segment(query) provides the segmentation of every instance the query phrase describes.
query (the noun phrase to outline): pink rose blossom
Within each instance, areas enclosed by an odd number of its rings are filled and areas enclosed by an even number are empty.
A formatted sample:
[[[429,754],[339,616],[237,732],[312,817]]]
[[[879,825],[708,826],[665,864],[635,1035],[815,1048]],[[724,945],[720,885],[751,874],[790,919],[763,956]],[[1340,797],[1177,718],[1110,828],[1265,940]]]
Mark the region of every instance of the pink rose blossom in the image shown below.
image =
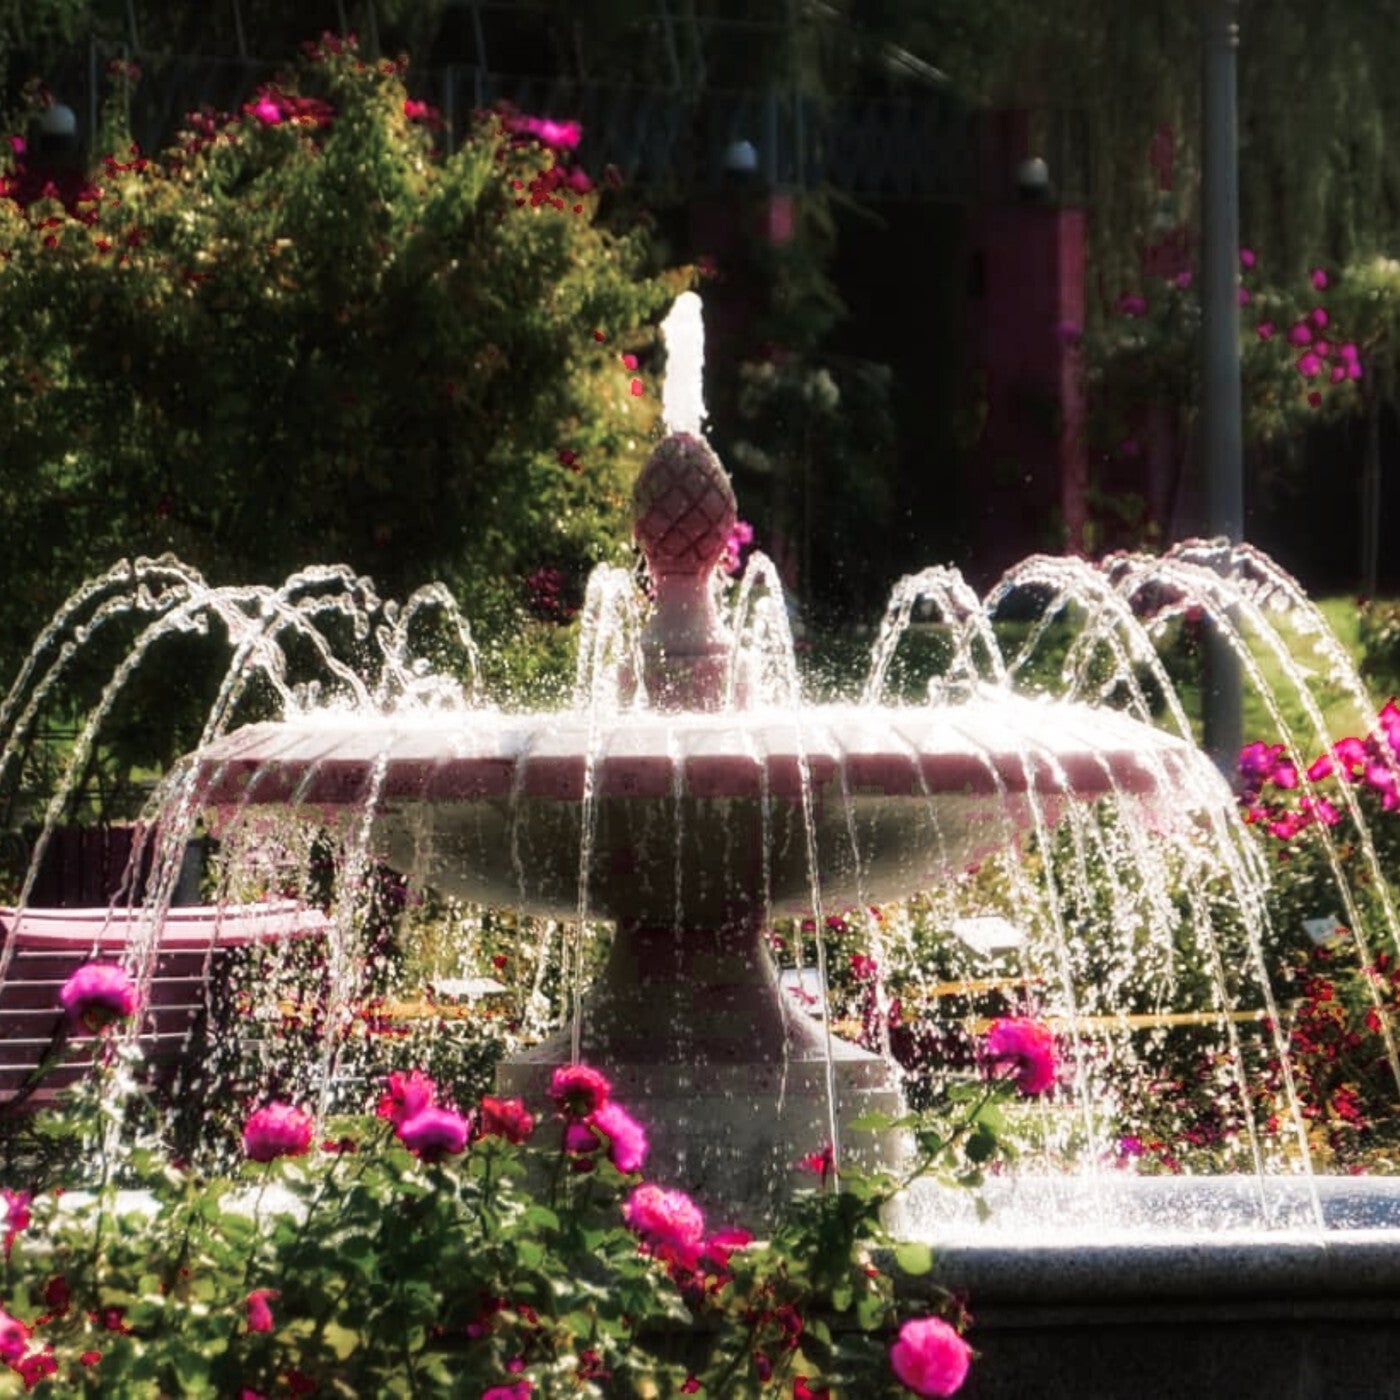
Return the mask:
[[[514,1144],[522,1144],[527,1141],[534,1129],[535,1121],[520,1099],[514,1098],[504,1100],[490,1096],[482,1096],[478,1118],[478,1132],[481,1137],[499,1136]]]
[[[1324,306],[1317,306],[1310,312],[1309,317],[1315,327],[1319,329],[1325,329],[1329,323],[1329,315]]]
[[[377,1116],[388,1120],[396,1127],[436,1103],[437,1086],[431,1078],[418,1068],[406,1073],[394,1071],[387,1076],[386,1089],[376,1109]]]
[[[1253,250],[1247,247],[1242,247],[1239,251],[1239,259],[1242,266],[1246,268],[1252,268],[1256,265],[1257,257]]]
[[[269,1289],[258,1289],[250,1292],[246,1297],[247,1329],[250,1333],[266,1333],[275,1330],[275,1321],[269,1303],[279,1296],[278,1290]]]
[[[1310,351],[1299,357],[1296,367],[1301,375],[1306,378],[1315,378],[1322,369],[1322,362],[1319,356]]]
[[[1271,321],[1266,320],[1259,323],[1257,330],[1257,334],[1261,340],[1268,340],[1275,334],[1276,328],[1275,324]]]
[[[558,122],[551,119],[531,116],[509,118],[506,124],[508,129],[515,134],[533,137],[543,145],[556,150],[571,150],[579,144],[582,134],[581,124],[577,121]]]
[[[31,1332],[27,1326],[4,1310],[0,1308],[0,1361],[7,1365],[15,1365],[27,1349]]]
[[[908,1321],[902,1327],[889,1353],[891,1366],[900,1382],[916,1395],[922,1397],[946,1397],[955,1394],[961,1387],[969,1370],[971,1349],[955,1329],[941,1318],[930,1317]]]
[[[612,1086],[605,1076],[598,1071],[582,1064],[573,1064],[556,1069],[551,1080],[550,1095],[560,1112],[573,1117],[585,1117],[596,1112],[608,1101]]]
[[[5,1204],[3,1255],[7,1261],[10,1257],[14,1243],[20,1233],[27,1229],[31,1221],[30,1205],[32,1201],[31,1193],[4,1188],[0,1190],[0,1198]]]
[[[1146,316],[1148,309],[1148,304],[1145,298],[1137,294],[1125,294],[1118,300],[1117,309],[1122,315],[1135,318]]]
[[[623,1204],[623,1216],[628,1226],[651,1248],[691,1256],[696,1254],[704,1236],[704,1214],[684,1192],[646,1183],[635,1188]]]
[[[992,1023],[986,1038],[987,1058],[995,1074],[1005,1073],[1015,1080],[1022,1092],[1033,1095],[1040,1094],[1052,1088],[1056,1080],[1057,1066],[1054,1038],[1049,1029],[1039,1022],[1026,1018],[1002,1018]]]
[[[527,1400],[534,1392],[533,1383],[527,1379],[522,1379],[506,1385],[488,1387],[482,1391],[481,1400]]]
[[[1297,347],[1310,346],[1313,336],[1312,328],[1306,321],[1300,321],[1291,327],[1288,334],[1289,343]]]
[[[798,1170],[818,1176],[823,1187],[835,1169],[835,1158],[833,1145],[828,1143],[821,1149],[805,1155],[794,1164]]]
[[[93,1032],[133,1015],[137,1008],[136,991],[125,968],[113,963],[91,962],[76,969],[64,984],[59,994],[59,1000],[71,1019]]]
[[[285,1102],[273,1102],[257,1110],[248,1118],[243,1131],[244,1151],[251,1160],[266,1163],[283,1156],[301,1156],[309,1151],[313,1135],[314,1124],[310,1114]]]
[[[469,1137],[470,1125],[462,1115],[445,1108],[430,1106],[398,1125],[397,1134],[400,1141],[415,1155],[426,1161],[436,1161],[445,1155],[462,1153]]]
[[[1316,267],[1310,272],[1310,282],[1314,289],[1319,290],[1325,290],[1329,284],[1329,277],[1324,268]]]
[[[589,1122],[608,1137],[609,1157],[618,1170],[625,1173],[640,1171],[645,1162],[649,1146],[645,1129],[619,1105],[611,1100],[590,1116]]]

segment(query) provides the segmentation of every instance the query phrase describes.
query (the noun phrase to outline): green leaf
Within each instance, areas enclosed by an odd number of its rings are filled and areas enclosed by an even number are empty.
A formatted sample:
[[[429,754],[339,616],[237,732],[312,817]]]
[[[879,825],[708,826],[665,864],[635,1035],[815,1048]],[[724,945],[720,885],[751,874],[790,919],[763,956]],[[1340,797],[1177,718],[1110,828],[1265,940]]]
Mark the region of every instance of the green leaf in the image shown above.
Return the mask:
[[[898,1244],[895,1250],[895,1260],[901,1271],[909,1276],[920,1276],[929,1272],[933,1266],[933,1252],[930,1246],[924,1242],[906,1241]]]

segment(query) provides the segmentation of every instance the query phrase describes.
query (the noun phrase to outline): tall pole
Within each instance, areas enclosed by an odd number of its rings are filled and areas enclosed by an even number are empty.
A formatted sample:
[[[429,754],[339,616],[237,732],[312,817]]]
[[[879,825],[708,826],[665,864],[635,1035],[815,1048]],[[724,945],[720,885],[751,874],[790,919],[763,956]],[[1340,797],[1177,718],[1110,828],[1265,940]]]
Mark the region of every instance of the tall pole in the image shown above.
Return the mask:
[[[1200,424],[1208,532],[1237,544],[1242,539],[1244,514],[1237,263],[1239,243],[1237,68],[1239,0],[1204,0],[1205,16],[1202,121],[1203,162],[1201,288],[1203,319],[1202,402]],[[1205,748],[1225,772],[1234,773],[1242,740],[1242,688],[1240,661],[1215,627],[1207,631],[1203,707]]]

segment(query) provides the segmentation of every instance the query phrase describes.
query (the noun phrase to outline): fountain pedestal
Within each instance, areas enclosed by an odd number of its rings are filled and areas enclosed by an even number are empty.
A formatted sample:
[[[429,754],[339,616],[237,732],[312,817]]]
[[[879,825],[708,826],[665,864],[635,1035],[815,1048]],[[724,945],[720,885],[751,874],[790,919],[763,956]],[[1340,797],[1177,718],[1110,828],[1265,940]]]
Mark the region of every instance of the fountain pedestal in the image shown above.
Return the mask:
[[[903,1106],[894,1070],[884,1059],[827,1033],[823,1024],[788,1002],[764,947],[760,920],[741,916],[718,928],[697,930],[620,922],[606,966],[581,1010],[581,1060],[606,1070],[618,1098],[646,1127],[650,1139],[649,1174],[723,1210],[726,1220],[758,1229],[769,1224],[794,1186],[805,1183],[797,1162],[823,1149],[832,1140],[832,1101],[843,1160],[873,1169],[896,1166],[904,1149],[899,1132],[853,1131],[851,1123],[872,1111],[897,1117]],[[553,1070],[574,1059],[571,1028],[501,1064],[497,1089],[539,1108],[547,1104]]]

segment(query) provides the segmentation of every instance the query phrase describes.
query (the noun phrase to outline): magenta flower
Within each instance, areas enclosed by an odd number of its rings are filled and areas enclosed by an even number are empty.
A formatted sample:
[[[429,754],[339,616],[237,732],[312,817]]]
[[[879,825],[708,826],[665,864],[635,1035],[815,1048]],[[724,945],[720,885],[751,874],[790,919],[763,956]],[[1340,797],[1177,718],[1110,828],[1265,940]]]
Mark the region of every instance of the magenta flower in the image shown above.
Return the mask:
[[[265,94],[247,110],[260,122],[265,125],[279,125],[283,119],[283,112],[280,106],[270,97]]]
[[[1189,270],[1183,270],[1177,274],[1173,280],[1176,288],[1184,290],[1191,286],[1193,279],[1193,273]]]
[[[531,116],[509,118],[506,123],[508,130],[516,134],[532,137],[545,146],[557,150],[571,150],[579,144],[582,134],[581,124],[577,121],[558,122],[551,119]]]
[[[30,1328],[4,1310],[0,1308],[0,1363],[13,1366],[19,1361],[27,1349],[30,1337]]]
[[[1249,304],[1252,299],[1250,291],[1246,288],[1242,286],[1237,289],[1237,301],[1238,305],[1243,306]]]
[[[514,1098],[504,1100],[490,1096],[482,1096],[478,1121],[478,1132],[481,1137],[499,1136],[514,1144],[522,1144],[527,1141],[534,1129],[535,1121],[520,1099]]]
[[[1325,269],[1317,267],[1310,272],[1310,282],[1314,289],[1319,290],[1325,290],[1329,284],[1329,276]]]
[[[584,1117],[595,1113],[608,1101],[612,1086],[606,1077],[598,1071],[582,1064],[573,1064],[555,1069],[551,1080],[550,1095],[559,1111],[569,1116]]]
[[[1322,306],[1316,306],[1309,314],[1309,318],[1317,329],[1324,329],[1328,326],[1330,318],[1326,308]]]
[[[1363,772],[1369,756],[1365,743],[1354,736],[1348,736],[1335,742],[1331,751],[1336,760],[1342,765],[1349,777],[1356,780]]]
[[[1252,268],[1256,265],[1257,257],[1253,250],[1247,247],[1242,247],[1239,251],[1239,259],[1242,266],[1246,268]]]
[[[257,1110],[248,1118],[243,1131],[244,1152],[251,1160],[266,1163],[283,1156],[300,1156],[309,1152],[315,1123],[308,1113],[285,1102],[273,1102]]]
[[[565,1152],[576,1160],[572,1163],[574,1170],[582,1172],[592,1171],[594,1164],[592,1158],[601,1145],[601,1139],[590,1125],[591,1120],[572,1119],[566,1122],[563,1146]]]
[[[666,1189],[647,1182],[635,1188],[623,1204],[623,1216],[628,1226],[650,1248],[683,1256],[695,1256],[704,1237],[704,1218],[700,1209],[683,1191]]]
[[[9,1260],[16,1238],[31,1224],[31,1213],[29,1208],[33,1199],[31,1193],[4,1188],[0,1192],[0,1198],[5,1205],[3,1249],[3,1258]]]
[[[1290,344],[1299,347],[1310,345],[1313,337],[1312,327],[1305,321],[1300,321],[1291,327],[1288,333],[1288,340]]]
[[[527,1379],[521,1379],[509,1384],[489,1387],[482,1392],[480,1400],[528,1400],[534,1392],[533,1383]]]
[[[807,1154],[795,1163],[796,1169],[818,1176],[823,1188],[835,1169],[835,1157],[833,1145],[829,1143],[818,1151]]]
[[[258,1289],[250,1292],[246,1297],[247,1329],[249,1333],[265,1333],[275,1330],[275,1322],[269,1303],[280,1295],[275,1289]]]
[[[1319,356],[1310,351],[1299,357],[1296,364],[1299,373],[1306,378],[1315,378],[1322,369],[1322,362]]]
[[[131,1017],[137,1009],[136,991],[125,968],[113,963],[93,962],[81,966],[72,973],[60,990],[59,1000],[71,1019],[92,1031],[98,1031],[115,1022]]]
[[[1147,314],[1148,304],[1145,298],[1137,294],[1124,294],[1117,303],[1117,309],[1124,316],[1137,318]]]
[[[1054,1086],[1057,1074],[1057,1059],[1053,1035],[1045,1025],[1031,1018],[1000,1018],[991,1025],[986,1038],[986,1056],[993,1073],[1013,1078],[1022,1092],[1032,1095],[1041,1094]]]
[[[1275,324],[1271,321],[1266,320],[1259,323],[1257,330],[1257,334],[1261,340],[1268,340],[1275,334],[1276,328]]]
[[[971,1349],[954,1328],[941,1318],[930,1317],[910,1320],[903,1325],[889,1353],[891,1366],[898,1380],[918,1397],[944,1397],[954,1395],[965,1380],[970,1365]]]
[[[618,1170],[625,1173],[640,1171],[645,1162],[649,1147],[648,1139],[644,1128],[619,1105],[609,1100],[587,1120],[607,1136],[609,1156]]]
[[[437,1086],[430,1076],[416,1068],[407,1073],[394,1071],[387,1076],[386,1089],[376,1109],[377,1116],[389,1120],[396,1128],[406,1121],[436,1103]]]
[[[470,1125],[465,1117],[451,1110],[430,1105],[397,1126],[397,1136],[407,1149],[424,1161],[438,1161],[445,1155],[462,1153],[469,1137]]]

